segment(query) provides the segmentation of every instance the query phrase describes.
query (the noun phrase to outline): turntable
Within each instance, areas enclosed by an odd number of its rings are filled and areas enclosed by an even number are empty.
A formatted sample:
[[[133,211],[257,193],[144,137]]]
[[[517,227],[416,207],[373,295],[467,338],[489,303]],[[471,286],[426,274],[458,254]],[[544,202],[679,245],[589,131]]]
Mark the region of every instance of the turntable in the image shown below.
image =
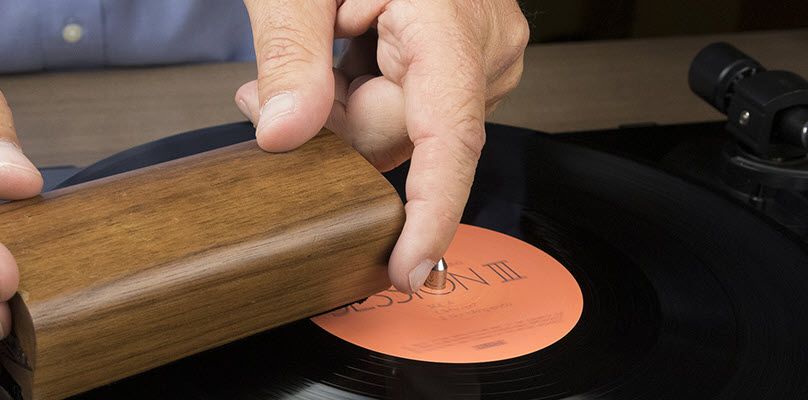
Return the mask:
[[[663,126],[634,126],[608,131],[548,135],[525,129],[488,124],[488,139],[461,227],[446,257],[449,268],[446,288],[407,295],[389,289],[356,303],[209,350],[77,396],[82,399],[255,399],[452,398],[465,399],[660,398],[793,399],[808,398],[808,147],[808,82],[794,73],[770,71],[735,48],[719,43],[707,47],[695,58],[688,77],[693,91],[727,116],[727,122]],[[252,125],[241,123],[181,134],[132,149],[74,173],[64,169],[51,172],[71,176],[56,186],[65,187],[253,139]],[[385,175],[401,195],[407,164]]]

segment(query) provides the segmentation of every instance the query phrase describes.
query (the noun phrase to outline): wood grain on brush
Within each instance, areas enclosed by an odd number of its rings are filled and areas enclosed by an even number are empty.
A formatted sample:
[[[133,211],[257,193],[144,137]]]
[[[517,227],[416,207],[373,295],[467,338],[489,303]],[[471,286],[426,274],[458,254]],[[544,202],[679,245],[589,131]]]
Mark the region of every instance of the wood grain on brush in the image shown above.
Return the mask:
[[[385,265],[403,224],[403,207],[394,189],[359,155],[332,134],[324,132],[296,151],[280,154],[266,154],[252,141],[46,194],[37,198],[0,206],[0,239],[16,257],[21,276],[20,290],[12,301],[15,336],[8,341],[3,366],[13,374],[26,399],[62,398],[285,323],[320,313],[368,296],[389,286]]]

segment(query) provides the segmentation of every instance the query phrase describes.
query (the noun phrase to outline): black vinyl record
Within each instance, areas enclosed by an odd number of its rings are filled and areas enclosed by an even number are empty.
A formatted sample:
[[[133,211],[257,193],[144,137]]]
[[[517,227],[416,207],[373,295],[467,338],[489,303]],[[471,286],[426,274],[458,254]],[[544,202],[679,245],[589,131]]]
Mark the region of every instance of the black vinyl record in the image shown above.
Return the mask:
[[[523,240],[550,254],[570,271],[581,288],[584,308],[579,322],[568,335],[545,349],[511,359],[486,363],[448,364],[413,361],[370,351],[339,339],[306,319],[190,357],[78,396],[83,399],[278,399],[431,398],[442,399],[693,399],[697,398],[808,399],[808,248],[785,229],[709,189],[632,160],[561,141],[537,132],[489,124],[488,138],[463,222],[497,231]],[[137,148],[90,167],[68,184],[72,184],[252,138],[252,126],[235,124],[178,136]],[[407,165],[386,175],[401,193]]]

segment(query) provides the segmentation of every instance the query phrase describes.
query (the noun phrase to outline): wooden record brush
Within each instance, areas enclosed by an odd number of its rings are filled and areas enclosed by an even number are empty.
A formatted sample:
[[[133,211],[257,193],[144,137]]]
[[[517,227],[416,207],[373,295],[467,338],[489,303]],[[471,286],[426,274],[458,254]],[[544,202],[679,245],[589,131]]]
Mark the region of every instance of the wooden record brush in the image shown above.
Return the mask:
[[[27,400],[63,398],[282,324],[321,313],[368,296],[389,286],[385,265],[403,225],[404,211],[398,195],[383,177],[357,153],[331,133],[324,132],[294,152],[266,154],[252,141],[49,193],[33,199],[0,205],[0,241],[14,253],[22,277],[18,293],[12,300],[13,333],[5,343],[3,365],[14,380],[5,384],[15,397]]]

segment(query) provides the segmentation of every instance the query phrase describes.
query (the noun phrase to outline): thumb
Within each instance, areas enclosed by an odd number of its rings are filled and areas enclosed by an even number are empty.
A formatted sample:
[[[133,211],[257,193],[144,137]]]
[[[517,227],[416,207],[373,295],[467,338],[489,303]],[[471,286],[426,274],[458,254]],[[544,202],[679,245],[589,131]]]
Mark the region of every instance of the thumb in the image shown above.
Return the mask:
[[[324,125],[332,107],[334,96],[334,79],[332,69],[332,52],[336,2],[332,0],[301,0],[293,2],[286,0],[246,0],[245,4],[249,14],[253,31],[258,73],[258,104],[254,105],[259,111],[256,133],[259,146],[265,150],[280,152],[296,148],[317,134]]]

